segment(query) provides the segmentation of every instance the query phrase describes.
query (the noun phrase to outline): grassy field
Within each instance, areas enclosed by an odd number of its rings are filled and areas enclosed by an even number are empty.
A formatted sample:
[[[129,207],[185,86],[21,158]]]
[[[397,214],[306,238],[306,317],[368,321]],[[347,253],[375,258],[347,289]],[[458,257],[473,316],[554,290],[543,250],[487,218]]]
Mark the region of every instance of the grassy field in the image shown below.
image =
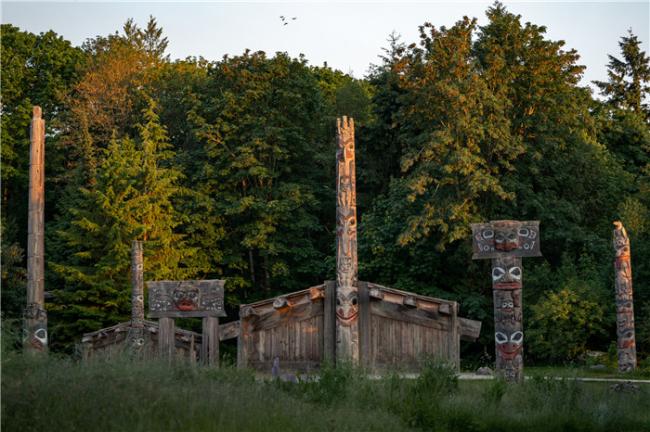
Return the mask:
[[[2,431],[371,431],[431,430],[436,431],[650,431],[650,386],[642,386],[638,393],[617,393],[605,384],[533,379],[522,385],[507,385],[502,382],[458,382],[453,372],[443,366],[430,364],[418,379],[402,379],[393,375],[381,380],[370,380],[351,368],[323,369],[320,380],[295,384],[260,380],[251,373],[230,368],[217,369],[193,368],[188,365],[145,364],[127,360],[82,364],[66,358],[31,358],[5,351],[2,360]]]

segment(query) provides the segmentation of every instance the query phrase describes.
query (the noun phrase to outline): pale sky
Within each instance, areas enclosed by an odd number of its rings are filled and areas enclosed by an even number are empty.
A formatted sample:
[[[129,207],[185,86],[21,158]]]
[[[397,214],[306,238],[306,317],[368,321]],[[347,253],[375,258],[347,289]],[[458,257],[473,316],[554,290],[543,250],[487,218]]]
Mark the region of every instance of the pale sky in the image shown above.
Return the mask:
[[[492,1],[453,2],[445,1],[401,2],[241,2],[237,1],[171,2],[51,2],[1,1],[1,21],[34,33],[53,30],[76,45],[97,35],[106,35],[120,29],[129,17],[144,27],[150,14],[155,17],[169,40],[168,52],[172,59],[199,56],[216,61],[225,54],[238,55],[248,48],[254,51],[261,50],[271,53],[284,50],[294,57],[303,53],[311,65],[321,65],[326,61],[330,66],[363,78],[371,63],[377,63],[388,36],[393,31],[399,33],[407,44],[418,40],[418,26],[427,21],[437,26],[452,25],[464,15],[479,18],[479,24],[486,24],[485,11]],[[650,0],[640,2],[625,1],[611,2],[559,1],[535,2],[529,1],[503,2],[511,12],[522,15],[522,21],[547,26],[547,38],[566,40],[566,49],[575,48],[581,56],[580,63],[587,66],[583,81],[584,86],[592,80],[606,80],[607,54],[619,55],[618,42],[630,27],[643,43],[642,47],[647,53],[650,39]],[[289,25],[283,25],[280,15],[288,17]]]

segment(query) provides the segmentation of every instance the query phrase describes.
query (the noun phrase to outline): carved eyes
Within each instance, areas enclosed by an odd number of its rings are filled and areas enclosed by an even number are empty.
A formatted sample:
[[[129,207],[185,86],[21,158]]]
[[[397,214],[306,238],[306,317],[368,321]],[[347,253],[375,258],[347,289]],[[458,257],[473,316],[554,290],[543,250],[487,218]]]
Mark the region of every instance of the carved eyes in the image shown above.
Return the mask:
[[[496,281],[502,278],[505,274],[506,273],[504,269],[500,267],[494,267],[492,270],[492,277],[493,281]]]
[[[516,280],[521,280],[522,274],[521,268],[519,267],[513,267],[509,269],[509,273],[512,278]]]
[[[509,338],[506,334],[497,331],[495,334],[495,340],[497,344],[501,345],[510,342],[516,344],[521,344],[523,341],[523,331],[517,331],[511,334]]]
[[[357,306],[358,302],[358,300],[356,296],[355,296],[348,302],[354,306]],[[342,306],[343,304],[343,303],[340,298],[337,297],[336,302],[337,306]]]
[[[515,242],[516,241],[518,237],[516,232],[511,232],[505,233],[501,232],[497,232],[495,236],[495,242],[498,243],[502,243],[505,241],[511,242]]]
[[[522,271],[520,267],[516,266],[508,269],[508,273],[511,279],[517,280],[517,281],[521,280],[522,275]],[[494,267],[492,270],[492,277],[493,281],[497,281],[503,278],[506,273],[505,269],[501,267]]]
[[[514,306],[514,305],[513,301],[505,301],[503,302],[502,303],[502,308],[513,308]]]
[[[488,230],[484,230],[482,234],[484,239],[490,239],[494,237],[494,231],[491,229],[486,229]]]
[[[519,236],[524,237],[528,237],[530,233],[530,230],[527,228],[520,228],[518,231]]]

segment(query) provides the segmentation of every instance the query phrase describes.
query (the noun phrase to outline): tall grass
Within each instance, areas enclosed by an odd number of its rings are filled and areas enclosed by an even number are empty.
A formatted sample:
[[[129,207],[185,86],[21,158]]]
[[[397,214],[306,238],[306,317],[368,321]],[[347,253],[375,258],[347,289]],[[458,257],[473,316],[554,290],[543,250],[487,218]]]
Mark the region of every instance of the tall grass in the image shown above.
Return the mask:
[[[438,363],[429,362],[418,379],[404,379],[393,373],[380,380],[370,380],[362,371],[349,367],[324,367],[318,379],[287,383],[256,378],[252,373],[231,368],[209,369],[182,364],[174,365],[158,362],[145,363],[132,361],[127,358],[106,362],[81,363],[62,357],[30,357],[4,350],[2,361],[2,431],[362,431],[387,431],[396,432],[408,430],[459,431],[650,431],[650,393],[645,386],[637,393],[615,393],[608,385],[538,378],[521,385],[508,385],[502,382],[458,382],[452,370]]]

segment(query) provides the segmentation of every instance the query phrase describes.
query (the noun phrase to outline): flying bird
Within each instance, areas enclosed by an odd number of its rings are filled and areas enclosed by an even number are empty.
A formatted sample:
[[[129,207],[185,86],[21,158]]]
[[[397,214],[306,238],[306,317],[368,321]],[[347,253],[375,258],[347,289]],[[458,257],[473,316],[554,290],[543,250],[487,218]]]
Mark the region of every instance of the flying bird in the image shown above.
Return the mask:
[[[281,15],[280,18],[284,26],[289,25],[288,18],[283,15]],[[296,17],[291,17],[290,19],[293,21],[294,21],[298,18]]]

